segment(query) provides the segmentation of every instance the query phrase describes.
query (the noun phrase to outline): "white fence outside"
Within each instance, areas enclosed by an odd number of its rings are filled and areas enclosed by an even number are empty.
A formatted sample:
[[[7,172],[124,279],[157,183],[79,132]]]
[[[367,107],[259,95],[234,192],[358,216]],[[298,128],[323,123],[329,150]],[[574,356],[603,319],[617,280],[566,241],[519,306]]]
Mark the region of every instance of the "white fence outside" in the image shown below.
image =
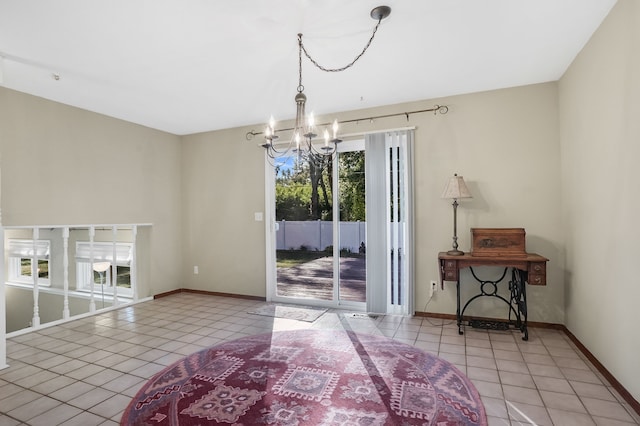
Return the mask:
[[[333,222],[329,221],[283,221],[276,221],[276,247],[278,250],[299,249],[303,246],[310,250],[324,251],[329,246],[333,246]],[[341,221],[339,230],[340,234],[340,249],[346,249],[353,253],[358,253],[362,243],[366,244],[366,222],[347,222]]]

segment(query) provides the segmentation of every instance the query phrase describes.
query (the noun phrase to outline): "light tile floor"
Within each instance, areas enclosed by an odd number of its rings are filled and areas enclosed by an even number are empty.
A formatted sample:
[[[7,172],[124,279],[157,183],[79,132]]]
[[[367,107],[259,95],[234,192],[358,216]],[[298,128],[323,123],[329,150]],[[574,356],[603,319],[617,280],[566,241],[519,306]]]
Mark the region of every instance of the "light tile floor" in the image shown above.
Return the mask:
[[[329,311],[313,323],[257,316],[246,312],[264,303],[242,299],[181,293],[14,337],[8,341],[9,368],[0,371],[0,425],[80,425],[117,425],[124,409],[136,392],[152,375],[184,356],[222,341],[269,331],[305,328],[341,328],[372,334],[381,334],[415,346],[449,360],[470,377],[483,398],[490,425],[619,425],[640,424],[640,419],[562,332],[544,329],[530,329],[530,340],[523,343],[518,332],[467,330],[463,336],[458,335],[455,322],[430,318],[383,316],[376,319],[351,317],[343,311]]]

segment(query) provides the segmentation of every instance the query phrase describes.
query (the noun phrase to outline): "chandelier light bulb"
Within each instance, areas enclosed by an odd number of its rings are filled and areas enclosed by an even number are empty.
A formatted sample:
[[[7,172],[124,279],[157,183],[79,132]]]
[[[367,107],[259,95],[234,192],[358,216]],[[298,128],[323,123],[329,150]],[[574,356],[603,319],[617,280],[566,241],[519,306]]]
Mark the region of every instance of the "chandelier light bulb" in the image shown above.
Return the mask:
[[[335,119],[332,126],[333,132],[333,139],[337,139],[338,124],[337,119]]]
[[[315,119],[313,113],[313,112],[309,114],[308,121],[309,132],[312,132],[313,128],[315,125]]]
[[[272,130],[275,129],[275,121],[273,116],[272,115],[270,116],[269,125]]]
[[[327,129],[324,129],[324,143],[325,147],[328,147],[329,143],[329,133]]]

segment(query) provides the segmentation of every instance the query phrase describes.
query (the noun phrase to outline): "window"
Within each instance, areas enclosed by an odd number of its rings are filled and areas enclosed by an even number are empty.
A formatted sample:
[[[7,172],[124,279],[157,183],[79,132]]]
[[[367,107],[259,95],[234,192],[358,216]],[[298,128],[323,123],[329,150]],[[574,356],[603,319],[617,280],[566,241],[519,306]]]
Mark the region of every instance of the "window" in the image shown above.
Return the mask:
[[[91,246],[89,242],[76,242],[76,291],[91,291],[92,287],[94,292],[109,295],[113,294],[113,287],[117,286],[117,296],[133,297],[131,276],[132,243],[115,243],[115,263],[114,260],[114,243],[94,242],[93,247],[93,258],[91,254]]]
[[[33,285],[34,280],[32,274],[32,262],[34,258],[34,241],[23,239],[9,239],[8,243],[9,247],[8,252],[8,270],[10,282]],[[37,240],[35,243],[35,254],[37,258],[37,263],[38,285],[50,286],[49,273],[50,240]]]

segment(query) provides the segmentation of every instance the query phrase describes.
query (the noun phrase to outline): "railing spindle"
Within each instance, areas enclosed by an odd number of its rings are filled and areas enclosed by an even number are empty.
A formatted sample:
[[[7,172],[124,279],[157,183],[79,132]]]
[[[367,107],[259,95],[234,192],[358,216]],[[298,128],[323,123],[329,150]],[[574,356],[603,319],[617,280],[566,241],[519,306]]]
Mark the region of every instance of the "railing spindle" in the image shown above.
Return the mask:
[[[68,247],[70,232],[69,227],[64,227],[63,230],[63,289],[64,293],[63,300],[63,319],[69,319],[70,315],[69,302],[69,262]]]
[[[38,275],[38,261],[37,244],[39,237],[39,228],[34,226],[33,230],[32,243],[32,247],[33,251],[31,259],[31,271],[33,282],[33,299],[34,303],[33,310],[32,327],[37,327],[40,325],[39,306],[39,298]]]
[[[118,267],[117,262],[117,233],[118,231],[117,226],[114,225],[112,229],[113,237],[113,243],[112,266],[112,274],[111,278],[113,297],[113,303],[112,301],[113,306],[117,306],[119,302],[117,296],[117,281],[118,275],[117,271]]]
[[[90,261],[89,273],[90,297],[90,301],[89,308],[90,312],[95,312],[96,308],[94,293],[94,260],[94,247],[95,227],[90,225],[89,231],[90,253],[90,257],[89,261]]]
[[[131,287],[133,288],[133,301],[137,302],[139,298],[139,290],[137,284],[137,253],[136,255],[137,247],[137,225],[133,225],[132,230],[132,254],[130,270]]]

